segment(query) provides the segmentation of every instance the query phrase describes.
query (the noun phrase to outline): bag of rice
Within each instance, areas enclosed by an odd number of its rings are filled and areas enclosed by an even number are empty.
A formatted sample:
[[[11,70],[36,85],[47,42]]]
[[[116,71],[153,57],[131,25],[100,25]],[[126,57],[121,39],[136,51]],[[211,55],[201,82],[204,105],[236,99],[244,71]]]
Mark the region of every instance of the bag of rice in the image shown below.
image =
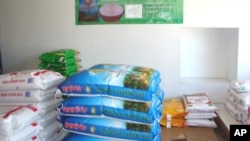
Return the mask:
[[[84,135],[80,134],[70,133],[61,141],[128,141],[127,139],[125,140],[115,138],[101,137],[96,137]]]
[[[38,69],[40,70],[26,70],[17,72],[13,72],[6,74],[0,75],[0,91],[17,90],[30,90],[37,89],[46,90],[51,88],[56,87],[63,81],[65,80],[65,77],[60,74],[60,73],[48,70],[42,70]]]
[[[36,141],[36,134],[39,128],[39,126],[35,123],[31,123],[33,124],[27,124],[26,127],[19,132],[15,133],[16,134],[4,135],[0,134],[0,137],[1,141]]]
[[[65,100],[58,106],[58,110],[61,115],[73,116],[90,117],[102,117],[115,118],[129,121],[133,122],[152,123],[156,120],[156,121],[160,121],[162,110],[162,106],[161,102],[162,102],[157,96],[153,97],[152,101],[144,102],[137,102],[106,97],[71,97]]]
[[[117,97],[121,97],[131,99],[149,101],[152,99],[153,95],[159,87],[159,78],[154,78],[147,74],[144,75],[140,73],[136,72],[120,70],[118,71],[113,70],[95,69],[87,69],[73,75],[69,78],[62,82],[58,87],[61,92],[65,94],[74,95],[78,94],[84,96],[103,95],[107,95]]]
[[[5,135],[11,135],[23,130],[27,126],[38,119],[40,113],[41,113],[39,109],[38,108],[34,106],[29,105],[27,106],[0,106],[0,112],[1,116],[0,121],[0,134]]]
[[[75,57],[78,53],[79,55],[79,52],[75,50],[71,49],[60,49],[58,50],[53,51],[49,52],[46,52],[40,55],[39,58],[41,61],[42,62],[66,62],[64,61],[69,59],[67,58],[70,58]]]
[[[118,138],[132,140],[154,141],[160,141],[161,137],[160,133],[161,131],[160,125],[159,125],[157,121],[150,125],[146,124],[142,124],[132,123],[124,121],[105,118],[91,118],[75,117],[71,117],[61,116],[60,119],[64,129],[70,132],[72,132],[80,134],[96,136],[101,136],[105,137]]]
[[[55,133],[59,130],[60,126],[60,123],[57,121],[56,120],[49,122],[49,123],[44,126],[43,126],[42,130],[40,129],[38,133],[38,137],[42,140],[40,141],[48,141],[51,136],[53,136],[53,134],[57,134]]]
[[[2,103],[19,102],[40,102],[49,99],[53,98],[56,93],[57,88],[56,87],[45,90],[36,89],[32,90],[16,90],[0,91],[0,102]]]
[[[160,72],[157,70],[149,67],[139,66],[134,65],[122,64],[99,64],[95,65],[89,68],[92,69],[100,69],[115,70],[121,70],[132,71],[136,72],[145,73],[152,76],[153,77],[158,78],[156,77],[160,77]]]

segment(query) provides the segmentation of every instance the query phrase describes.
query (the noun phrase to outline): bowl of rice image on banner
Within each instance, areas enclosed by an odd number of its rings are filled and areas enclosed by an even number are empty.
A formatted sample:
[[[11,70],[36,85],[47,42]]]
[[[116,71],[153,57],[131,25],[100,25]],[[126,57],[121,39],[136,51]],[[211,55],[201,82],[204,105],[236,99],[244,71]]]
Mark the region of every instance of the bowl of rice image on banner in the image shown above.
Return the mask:
[[[100,7],[99,12],[100,16],[104,21],[109,22],[114,22],[119,21],[121,17],[122,17],[124,12],[124,8],[120,5],[114,2],[110,2],[108,3],[107,3]]]

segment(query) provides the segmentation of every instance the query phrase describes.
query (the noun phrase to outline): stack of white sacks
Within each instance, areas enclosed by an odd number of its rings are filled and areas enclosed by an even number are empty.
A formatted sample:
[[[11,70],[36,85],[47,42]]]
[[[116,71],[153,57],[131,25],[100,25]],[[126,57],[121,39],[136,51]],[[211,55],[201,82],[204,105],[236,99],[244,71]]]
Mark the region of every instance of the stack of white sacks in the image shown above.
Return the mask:
[[[226,100],[225,104],[225,108],[228,113],[235,119],[243,124],[245,124],[249,125],[250,123],[250,80],[232,80],[229,87],[229,94]]]
[[[37,69],[39,70],[27,70],[14,72],[6,74],[0,75],[0,115],[1,113],[0,122],[0,140],[3,141],[53,141],[60,137],[60,124],[57,119],[58,113],[56,109],[59,102],[61,102],[61,98],[55,98],[56,91],[58,84],[65,80],[64,76],[58,73],[51,71]]]
[[[161,134],[160,121],[162,110],[162,102],[164,94],[159,85],[160,81],[160,76],[159,72],[151,68],[120,64],[99,64],[91,67],[71,76],[59,85],[58,93],[69,96],[69,98],[65,100],[57,107],[60,114],[60,120],[64,130],[70,132],[62,141],[81,140],[109,141],[126,140],[161,141]]]
[[[205,127],[216,128],[217,126],[214,120],[214,119],[217,115],[216,114],[217,108],[210,99],[207,95],[206,93],[196,93],[194,94],[187,94],[183,95],[183,99],[185,107],[187,114],[185,117],[186,120],[185,123],[186,126]]]

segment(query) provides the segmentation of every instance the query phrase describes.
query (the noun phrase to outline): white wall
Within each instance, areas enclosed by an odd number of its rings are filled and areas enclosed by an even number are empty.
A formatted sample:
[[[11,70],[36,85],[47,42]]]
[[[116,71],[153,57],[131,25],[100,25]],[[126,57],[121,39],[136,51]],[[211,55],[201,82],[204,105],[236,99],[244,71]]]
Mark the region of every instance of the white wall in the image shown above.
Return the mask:
[[[241,7],[247,4],[236,0],[184,0],[184,24],[154,24],[148,25],[144,24],[136,25],[87,25],[75,26],[75,0],[63,0],[65,1],[56,0],[0,0],[0,44],[2,51],[3,68],[5,73],[12,71],[33,68],[37,68],[39,61],[38,57],[41,53],[62,48],[72,48],[81,52],[78,56],[82,61],[80,63],[83,68],[87,68],[97,63],[122,63],[139,65],[152,67],[159,70],[162,76],[162,85],[167,97],[175,97],[180,96],[184,93],[205,92],[216,102],[221,102],[225,100],[225,96],[227,92],[228,83],[222,82],[204,82],[186,83],[180,82],[180,38],[183,27],[231,27],[240,29],[238,68],[236,74],[239,78],[250,78],[249,72],[250,66],[247,66],[249,59],[246,52],[247,46],[249,46],[247,35],[247,27],[245,23],[245,18],[239,18],[244,13],[250,13],[246,5],[244,10],[248,10],[243,12]],[[240,30],[243,26],[244,31]]]

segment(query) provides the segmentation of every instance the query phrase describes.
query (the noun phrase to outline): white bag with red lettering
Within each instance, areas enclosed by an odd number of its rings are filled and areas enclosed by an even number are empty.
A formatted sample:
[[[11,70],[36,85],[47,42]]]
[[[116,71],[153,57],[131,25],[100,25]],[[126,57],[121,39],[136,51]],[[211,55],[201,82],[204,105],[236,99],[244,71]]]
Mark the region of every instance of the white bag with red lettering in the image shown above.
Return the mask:
[[[26,127],[30,122],[34,122],[35,121],[41,123],[44,121],[42,120],[49,120],[50,115],[51,116],[54,116],[55,113],[54,113],[47,115],[46,119],[42,119],[40,118],[45,118],[43,115],[54,109],[55,110],[58,103],[59,102],[54,99],[50,99],[52,100],[49,100],[31,105],[1,105],[0,108],[0,134],[5,135],[11,135],[23,129],[22,127]]]
[[[0,102],[2,103],[19,102],[39,102],[52,98],[56,93],[57,88],[55,87],[56,88],[51,88],[47,90],[42,90],[38,89],[32,90],[14,90],[4,91],[0,91]]]
[[[6,74],[0,75],[0,91],[17,90],[24,90],[39,89],[44,90],[49,89],[55,87],[57,87],[61,82],[65,80],[65,77],[59,73],[54,71],[48,70],[43,70],[40,69],[36,70],[28,70],[13,72]]]
[[[2,135],[6,135],[6,136],[15,134],[20,131],[22,131],[25,127],[38,119],[40,113],[41,113],[39,109],[37,107],[28,105],[29,106],[0,106],[0,112],[1,116],[0,121],[0,134]]]
[[[32,124],[27,124],[25,128],[20,131],[15,133],[16,134],[6,135],[1,135],[0,133],[0,137],[1,141],[40,141],[36,139],[39,139],[36,136],[39,126],[35,123],[30,123]]]

